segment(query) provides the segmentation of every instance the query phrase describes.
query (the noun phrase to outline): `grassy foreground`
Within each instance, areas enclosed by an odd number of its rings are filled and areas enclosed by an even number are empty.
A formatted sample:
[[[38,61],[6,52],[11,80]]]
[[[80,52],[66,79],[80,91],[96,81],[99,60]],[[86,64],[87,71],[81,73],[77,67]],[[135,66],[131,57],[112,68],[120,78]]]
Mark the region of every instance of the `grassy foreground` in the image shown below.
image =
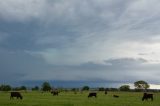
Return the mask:
[[[25,92],[20,93],[23,95],[23,100],[18,100],[15,98],[14,100],[10,100],[10,93],[8,93],[0,92],[0,106],[160,106],[160,93],[154,93],[154,100],[153,102],[149,100],[150,101],[145,101],[143,102],[141,101],[142,93],[124,92],[108,92],[107,96],[106,94],[105,96],[104,92],[98,92],[98,97],[96,98],[87,98],[88,92],[79,93],[75,94],[72,92],[62,92],[58,95],[60,96],[53,96],[49,93],[34,92],[30,92],[24,93]],[[119,95],[121,97],[117,98],[113,98],[113,94]]]

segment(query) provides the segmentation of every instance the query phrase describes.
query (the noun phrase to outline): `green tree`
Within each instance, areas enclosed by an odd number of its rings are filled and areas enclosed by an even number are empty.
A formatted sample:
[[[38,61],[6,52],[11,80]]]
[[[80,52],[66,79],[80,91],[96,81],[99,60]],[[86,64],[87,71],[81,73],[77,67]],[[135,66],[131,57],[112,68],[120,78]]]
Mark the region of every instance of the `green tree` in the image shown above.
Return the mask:
[[[88,91],[90,89],[89,86],[85,86],[81,89],[84,91],[84,90]]]
[[[77,91],[77,88],[72,88],[71,91]]]
[[[49,82],[44,82],[42,85],[42,90],[45,91],[50,91],[51,90],[51,86],[50,86]]]
[[[21,90],[26,90],[28,89],[24,86],[22,86],[18,89]]]
[[[149,88],[150,87],[148,83],[142,80],[134,82],[134,85],[136,89],[145,89],[145,90]]]
[[[9,85],[1,85],[0,88],[1,91],[10,91],[11,90],[11,86]]]
[[[122,91],[129,91],[130,90],[130,86],[128,85],[123,85],[119,88],[121,92]]]
[[[106,89],[104,87],[100,87],[99,90],[100,91],[104,91]]]
[[[39,90],[39,88],[40,87],[36,86],[32,88],[33,92],[34,90],[37,91]]]

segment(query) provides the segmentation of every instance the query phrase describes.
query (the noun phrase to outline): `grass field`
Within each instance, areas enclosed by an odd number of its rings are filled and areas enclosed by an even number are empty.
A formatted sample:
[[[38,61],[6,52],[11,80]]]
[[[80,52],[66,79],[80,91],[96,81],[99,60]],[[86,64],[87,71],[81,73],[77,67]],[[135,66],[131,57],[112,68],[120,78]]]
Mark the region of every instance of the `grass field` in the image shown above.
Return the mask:
[[[98,92],[98,96],[97,98],[91,97],[93,98],[88,98],[88,92],[79,93],[75,94],[72,92],[62,92],[58,95],[60,96],[54,96],[49,93],[33,92],[26,92],[28,93],[23,92],[21,93],[23,96],[23,100],[17,100],[16,98],[12,100],[10,100],[10,93],[2,92],[0,92],[0,106],[160,106],[160,93],[154,93],[154,100],[153,102],[149,100],[150,101],[145,101],[143,102],[141,101],[142,93],[124,92],[108,92],[107,96],[106,94],[105,96],[104,92]],[[113,94],[119,95],[121,97],[117,98],[113,98]]]

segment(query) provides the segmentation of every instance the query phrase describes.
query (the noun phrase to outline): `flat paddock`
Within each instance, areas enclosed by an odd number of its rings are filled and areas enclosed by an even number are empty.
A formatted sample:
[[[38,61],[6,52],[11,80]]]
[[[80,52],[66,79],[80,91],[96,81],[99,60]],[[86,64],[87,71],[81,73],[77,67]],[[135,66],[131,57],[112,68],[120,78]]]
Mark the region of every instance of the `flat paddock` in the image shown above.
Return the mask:
[[[88,96],[89,92],[82,92],[84,93],[77,92],[76,96],[74,93],[75,92],[61,92],[60,91],[59,96],[54,96],[49,92],[45,93],[37,92],[33,91],[35,92],[30,92],[24,93],[26,92],[21,92],[21,93],[23,96],[23,100],[20,100],[16,99],[10,100],[10,93],[8,92],[0,92],[0,106],[160,106],[160,93],[154,93],[154,101],[146,101],[142,102],[141,98],[142,100],[143,93],[138,92],[108,92],[107,96],[106,94],[105,96],[104,92],[97,92],[97,98],[88,98]],[[115,94],[121,96],[117,99],[113,98],[114,93]]]

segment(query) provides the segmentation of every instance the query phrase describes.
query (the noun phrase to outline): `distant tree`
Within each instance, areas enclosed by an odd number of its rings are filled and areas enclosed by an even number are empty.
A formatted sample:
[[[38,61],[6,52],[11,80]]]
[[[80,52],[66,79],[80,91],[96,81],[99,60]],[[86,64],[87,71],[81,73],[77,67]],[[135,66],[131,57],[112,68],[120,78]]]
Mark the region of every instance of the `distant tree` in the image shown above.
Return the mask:
[[[45,91],[50,91],[51,90],[51,86],[50,86],[49,82],[44,82],[42,85],[42,90]]]
[[[150,87],[148,83],[142,80],[134,82],[134,85],[136,89],[145,89],[145,90],[149,88]]]
[[[121,92],[122,91],[129,91],[130,90],[130,86],[128,85],[123,85],[119,88]]]
[[[90,89],[89,86],[85,86],[81,89],[84,91],[84,90],[88,91]]]
[[[109,88],[105,88],[105,91],[109,91],[111,89]]]
[[[71,91],[77,91],[77,88],[72,88]]]
[[[109,88],[109,91],[118,91],[118,88]]]
[[[77,88],[72,88],[71,91],[75,93],[73,94],[77,94],[77,93],[79,89]]]
[[[104,91],[106,89],[104,87],[100,87],[99,90],[100,91]]]
[[[18,89],[21,90],[26,90],[28,89],[24,86],[22,86]]]
[[[22,89],[19,87],[13,87],[15,88],[11,88],[16,91],[18,91]]]
[[[38,88],[40,87],[36,86],[31,89],[34,91],[38,91],[40,89]]]
[[[0,88],[1,91],[10,91],[11,90],[11,86],[9,85],[1,85]]]

